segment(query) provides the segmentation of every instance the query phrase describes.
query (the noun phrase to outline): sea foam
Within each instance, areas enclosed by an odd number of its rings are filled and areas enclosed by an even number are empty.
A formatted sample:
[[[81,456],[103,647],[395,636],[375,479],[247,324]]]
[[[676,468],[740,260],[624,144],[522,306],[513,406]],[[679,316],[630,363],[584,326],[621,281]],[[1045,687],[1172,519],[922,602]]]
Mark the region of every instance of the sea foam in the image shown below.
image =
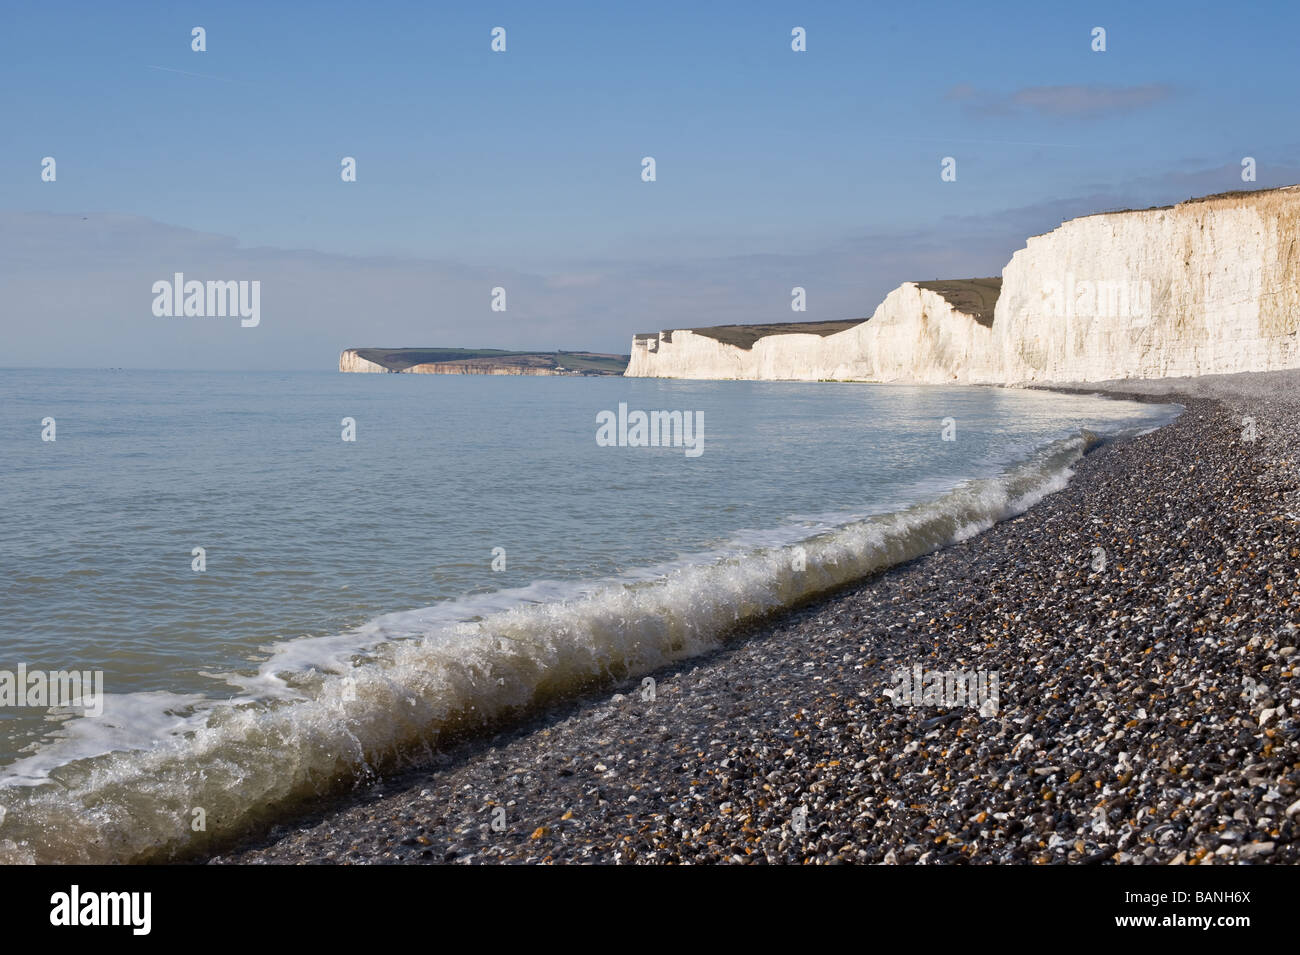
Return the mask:
[[[1068,482],[1072,465],[1098,438],[1082,432],[1038,450],[1030,459],[894,513],[854,520],[784,544],[699,556],[668,568],[585,585],[581,592],[541,584],[522,594],[466,598],[475,618],[465,623],[466,605],[388,615],[351,634],[282,643],[237,696],[221,702],[140,694],[109,695],[103,720],[71,720],[61,741],[6,769],[0,796],[8,820],[0,830],[0,862],[108,862],[155,861],[211,850],[292,810],[303,801],[430,756],[451,737],[509,723],[556,700],[604,688],[720,647],[737,628],[971,535],[1023,510]],[[132,738],[114,738],[115,729],[131,728]]]

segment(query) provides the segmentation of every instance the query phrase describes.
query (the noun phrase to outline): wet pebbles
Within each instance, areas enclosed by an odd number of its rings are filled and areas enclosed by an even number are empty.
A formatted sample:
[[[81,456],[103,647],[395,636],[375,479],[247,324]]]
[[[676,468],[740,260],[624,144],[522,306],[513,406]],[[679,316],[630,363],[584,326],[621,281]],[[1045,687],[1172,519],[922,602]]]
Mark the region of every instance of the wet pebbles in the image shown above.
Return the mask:
[[[1188,409],[1173,425],[1123,444],[1103,446],[1079,463],[1069,488],[980,536],[892,571],[735,639],[723,652],[656,674],[653,700],[638,681],[544,715],[527,727],[443,753],[435,764],[395,776],[212,861],[247,863],[713,863],[1300,863],[1300,424],[1299,375],[1281,374],[1202,391],[1217,397],[1179,397]],[[893,706],[896,672],[913,669],[997,673],[999,710],[983,717],[974,706]]]

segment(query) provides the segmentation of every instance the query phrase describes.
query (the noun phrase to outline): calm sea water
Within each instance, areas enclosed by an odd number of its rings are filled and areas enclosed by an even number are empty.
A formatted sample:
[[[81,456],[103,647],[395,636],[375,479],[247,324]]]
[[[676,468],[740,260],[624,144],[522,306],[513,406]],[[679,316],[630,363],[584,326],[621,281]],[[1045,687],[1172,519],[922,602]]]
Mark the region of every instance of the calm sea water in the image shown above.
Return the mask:
[[[194,804],[231,827],[252,811],[422,747],[446,729],[516,711],[542,698],[643,671],[716,645],[727,626],[980,529],[1062,485],[1091,432],[1113,435],[1164,424],[1177,409],[1087,397],[999,389],[561,378],[0,370],[0,669],[103,671],[105,699],[101,717],[31,706],[0,706],[0,857],[99,860],[173,849],[194,837],[181,817]],[[702,413],[704,453],[691,457],[681,448],[601,447],[595,440],[597,414],[630,408]],[[106,829],[127,831],[108,850],[83,844]],[[342,441],[344,417],[354,419],[356,441]],[[46,417],[55,419],[56,441],[41,440]]]

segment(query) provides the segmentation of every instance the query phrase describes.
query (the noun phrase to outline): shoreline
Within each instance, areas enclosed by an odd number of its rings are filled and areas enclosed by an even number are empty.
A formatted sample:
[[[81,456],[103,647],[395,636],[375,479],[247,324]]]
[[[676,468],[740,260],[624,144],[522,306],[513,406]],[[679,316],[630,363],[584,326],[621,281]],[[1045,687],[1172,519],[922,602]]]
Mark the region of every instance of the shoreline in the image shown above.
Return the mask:
[[[1297,472],[1300,371],[1259,375],[1063,386],[1058,389],[1182,403],[1184,414],[1156,432],[1098,448],[1076,463],[1069,486],[979,535],[888,570],[749,629],[721,649],[656,672],[656,700],[643,700],[639,682],[565,704],[504,733],[452,747],[425,767],[396,773],[321,806],[209,860],[216,863],[567,862],[1300,862],[1300,723],[1296,620],[1300,620]],[[928,670],[980,670],[1000,674],[1000,712],[983,718],[975,708],[895,707],[884,694],[895,671],[918,665]],[[1257,442],[1241,441],[1243,414],[1256,418]],[[1106,550],[1106,568],[1093,570],[1096,546]]]

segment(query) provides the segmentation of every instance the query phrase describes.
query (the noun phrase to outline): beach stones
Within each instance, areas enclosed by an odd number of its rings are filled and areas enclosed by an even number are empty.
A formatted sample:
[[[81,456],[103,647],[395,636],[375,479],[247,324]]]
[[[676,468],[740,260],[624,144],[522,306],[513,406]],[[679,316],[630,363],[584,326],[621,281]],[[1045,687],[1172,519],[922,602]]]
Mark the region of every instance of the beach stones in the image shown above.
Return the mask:
[[[283,833],[225,857],[231,861],[626,863],[1143,864],[1300,863],[1300,638],[1300,402],[1283,391],[1217,401],[1186,396],[1184,416],[1157,432],[1095,450],[1078,463],[1070,485],[1010,522],[742,634],[718,653],[657,674],[655,701],[643,701],[637,680],[593,689],[593,696],[496,738],[494,753],[471,740],[444,754],[444,765],[389,778],[384,796],[360,793],[317,825]],[[897,706],[887,693],[895,670],[997,672],[1000,697],[996,714],[969,707]],[[1258,441],[1243,445],[1238,424],[1246,412],[1257,420]],[[504,828],[492,827],[495,807],[504,808]]]

